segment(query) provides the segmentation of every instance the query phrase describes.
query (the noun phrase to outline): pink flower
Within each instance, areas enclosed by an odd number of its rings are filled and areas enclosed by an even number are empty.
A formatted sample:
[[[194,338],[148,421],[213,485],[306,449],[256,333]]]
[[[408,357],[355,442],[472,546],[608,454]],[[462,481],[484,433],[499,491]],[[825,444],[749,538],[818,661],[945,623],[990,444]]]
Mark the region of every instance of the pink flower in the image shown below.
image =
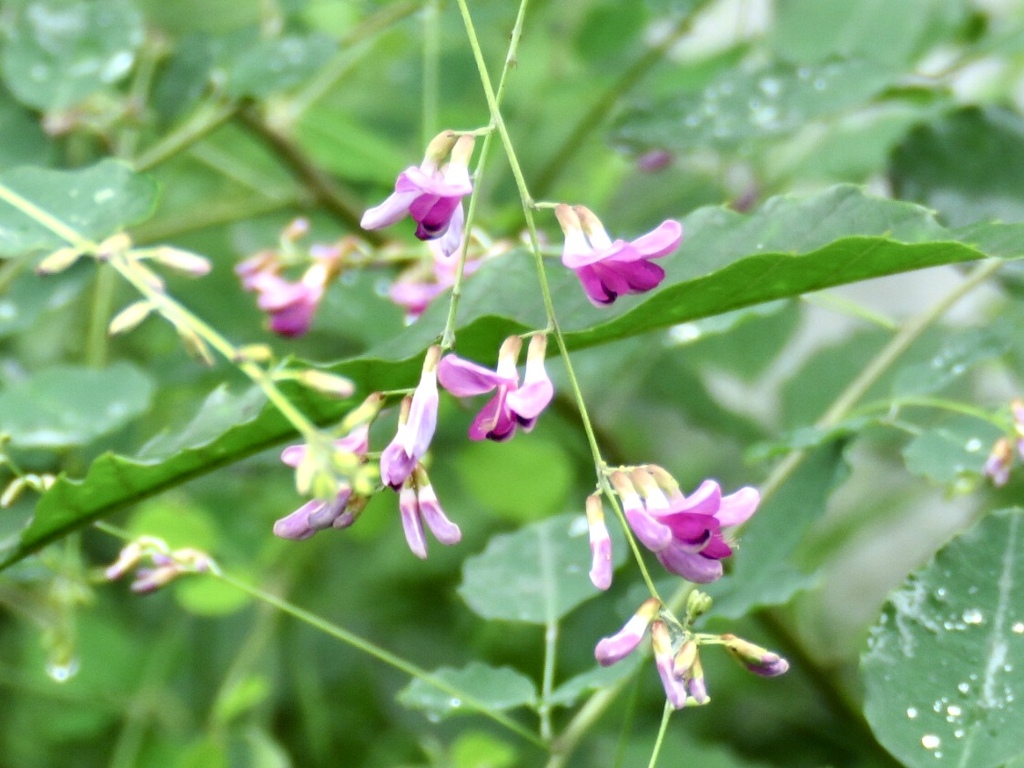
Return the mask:
[[[648,627],[657,615],[660,609],[660,602],[654,598],[649,598],[616,634],[603,638],[599,641],[595,649],[595,658],[601,666],[610,666],[624,658],[635,650],[642,640]]]
[[[519,385],[519,375],[516,367],[522,342],[518,336],[507,337],[500,350],[497,369],[493,371],[453,355],[447,355],[442,359],[438,369],[438,379],[444,388],[457,397],[468,397],[497,391],[475,418],[469,430],[469,437],[473,440],[491,439],[497,441],[509,439],[515,434],[517,425],[528,431],[532,429],[539,415],[553,397],[553,387],[544,368],[546,338],[545,334],[536,334],[531,338],[523,384]]]
[[[273,534],[281,538],[296,540],[307,539],[319,531],[333,527],[339,529],[347,527],[353,523],[361,510],[361,506],[353,503],[351,486],[344,482],[339,484],[335,498],[328,500],[313,499],[286,516],[276,521],[273,527]],[[368,425],[364,424],[355,428],[345,437],[335,441],[335,450],[364,457],[368,449]],[[284,449],[280,459],[288,466],[297,467],[305,460],[308,449],[306,445],[294,445]]]
[[[412,552],[418,557],[424,560],[427,556],[427,545],[423,527],[424,521],[438,542],[447,545],[452,545],[461,541],[461,532],[458,526],[449,520],[440,505],[423,467],[418,467],[405,481],[399,493],[399,507],[405,538]]]
[[[381,480],[395,489],[402,487],[428,449],[436,428],[438,404],[437,375],[438,362],[441,352],[439,346],[429,348],[425,358],[420,381],[411,398],[406,398],[395,437],[382,453],[380,461]]]
[[[565,236],[565,242],[562,259],[563,264],[576,272],[589,299],[597,306],[611,304],[621,294],[646,292],[660,284],[665,274],[663,269],[648,260],[668,255],[679,246],[682,238],[682,224],[668,219],[653,231],[630,242],[619,240],[612,241],[599,220],[590,210],[582,206],[571,207],[563,204],[556,206],[555,211]]]
[[[683,708],[686,704],[687,696],[687,688],[680,676],[677,676],[672,649],[671,636],[665,623],[661,621],[654,621],[651,626],[652,646],[656,664],[668,702],[676,710]]]
[[[235,268],[244,289],[258,293],[257,306],[269,315],[269,329],[280,335],[290,337],[301,336],[308,331],[314,314],[329,283],[337,273],[341,256],[340,249],[328,246],[314,246],[309,250],[313,261],[298,281],[290,281],[280,274],[283,265],[279,255],[271,251],[264,251],[238,264]]]
[[[723,572],[721,560],[734,553],[722,534],[723,529],[741,524],[754,514],[761,498],[755,488],[746,487],[724,498],[718,483],[707,479],[689,498],[676,490],[666,497],[651,475],[640,469],[632,472],[632,482],[621,472],[613,473],[612,481],[621,498],[627,521],[641,543],[656,554],[658,559],[667,570],[695,583],[708,583],[719,579]],[[643,498],[635,491],[638,484]]]
[[[456,251],[461,241],[464,219],[461,200],[473,190],[467,166],[475,144],[473,136],[456,136],[450,132],[443,132],[430,143],[421,166],[410,166],[397,177],[394,193],[381,204],[365,211],[360,224],[364,229],[373,230],[389,226],[409,215],[417,222],[416,236],[422,240],[442,239],[442,249],[447,257]],[[446,157],[449,162],[440,165]]]
[[[721,639],[725,648],[729,655],[750,671],[763,677],[774,677],[784,674],[789,668],[789,662],[778,654],[731,634],[722,634]]]

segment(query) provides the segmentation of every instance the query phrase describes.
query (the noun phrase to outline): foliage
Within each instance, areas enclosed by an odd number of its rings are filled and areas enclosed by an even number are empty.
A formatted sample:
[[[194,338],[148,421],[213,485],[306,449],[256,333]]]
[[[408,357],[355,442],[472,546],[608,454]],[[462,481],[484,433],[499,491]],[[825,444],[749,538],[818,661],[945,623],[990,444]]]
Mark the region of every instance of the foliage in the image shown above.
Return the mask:
[[[712,766],[1023,765],[1024,603],[1019,499],[1024,446],[1022,270],[1024,251],[1024,5],[981,1],[720,0],[506,4],[485,0],[179,0],[15,0],[0,12],[0,682],[0,763],[22,766],[245,765],[482,766],[698,764]],[[712,476],[726,497],[703,540],[672,528],[672,545],[725,569],[700,580],[644,536],[629,495],[657,520],[659,494],[678,508],[707,493]],[[450,247],[415,203],[409,220],[378,228],[371,212],[420,161],[446,197],[464,201],[471,237]],[[653,282],[598,304],[562,233],[603,254],[602,268]],[[617,664],[603,654],[636,611],[651,638]],[[664,255],[650,245],[662,220],[682,222],[682,244]],[[685,707],[668,717],[674,684],[657,685],[656,665],[677,670]],[[587,222],[592,211],[617,240],[606,247]],[[436,434],[430,420],[432,376],[441,382]],[[429,290],[433,300],[395,302],[401,290]],[[513,375],[508,349],[521,347],[527,368]],[[461,152],[473,190],[457,191]],[[710,555],[723,527],[732,555]]]

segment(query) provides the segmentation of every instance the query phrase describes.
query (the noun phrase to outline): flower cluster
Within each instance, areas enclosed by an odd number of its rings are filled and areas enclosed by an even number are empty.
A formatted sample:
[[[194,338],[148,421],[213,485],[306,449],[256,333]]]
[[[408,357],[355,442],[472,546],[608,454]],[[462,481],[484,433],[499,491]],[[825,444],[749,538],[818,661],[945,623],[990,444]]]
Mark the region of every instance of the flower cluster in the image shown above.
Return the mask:
[[[183,574],[194,573],[218,572],[215,563],[207,554],[192,548],[183,548],[172,551],[163,540],[150,536],[142,536],[123,547],[116,561],[105,569],[105,577],[111,581],[117,580],[131,570],[135,570],[135,577],[130,586],[131,591],[140,594],[150,593],[172,581]],[[142,567],[136,567],[146,560],[152,565]]]
[[[723,572],[721,561],[734,551],[723,535],[723,530],[743,523],[756,511],[760,498],[756,489],[747,487],[723,497],[720,485],[712,480],[706,480],[689,496],[684,495],[673,478],[662,467],[646,465],[628,470],[615,470],[609,477],[620,500],[625,519],[636,538],[653,553],[667,570],[694,583],[708,583],[719,579]],[[591,580],[598,588],[605,589],[611,584],[610,543],[599,496],[594,494],[587,502],[587,514],[593,558]]]
[[[312,245],[304,256],[309,264],[299,279],[292,281],[283,276],[282,272],[289,262],[297,258],[295,242],[308,231],[308,222],[304,219],[296,219],[282,233],[280,250],[264,250],[238,264],[235,269],[245,290],[257,293],[257,306],[268,315],[270,330],[282,336],[291,337],[301,336],[308,331],[314,314],[322,299],[327,286],[339,273],[344,256],[355,246],[352,240],[333,245]]]
[[[493,371],[451,354],[443,356],[440,346],[432,346],[425,355],[419,382],[412,393],[403,397],[395,435],[379,456],[380,483],[398,493],[398,504],[406,540],[412,552],[423,559],[427,555],[424,524],[441,544],[451,545],[461,540],[461,530],[443,512],[423,463],[436,430],[439,404],[438,382],[456,396],[463,397],[497,391],[475,420],[469,434],[474,439],[506,440],[512,437],[518,425],[529,431],[554,392],[543,365],[547,337],[540,333],[532,335],[522,385],[516,367],[523,339],[517,336],[506,338],[499,353],[498,370]],[[335,441],[328,451],[308,445],[293,445],[284,450],[281,461],[296,469],[299,490],[313,490],[317,497],[275,522],[274,533],[281,538],[303,540],[326,528],[344,529],[356,521],[374,490],[350,480],[353,472],[368,461],[370,424],[379,413],[382,397],[377,394],[348,418],[357,425],[344,437]]]
[[[1015,446],[1018,454],[1024,459],[1024,400],[1014,399],[1011,403],[1011,411],[1013,424],[1010,437],[1003,436],[996,441],[984,466],[983,473],[998,488],[1008,483],[1010,470],[1012,466]]]
[[[710,598],[700,592],[692,592],[688,601],[686,621],[681,624],[665,611],[656,597],[646,600],[637,611],[618,632],[599,641],[595,648],[595,659],[603,666],[614,664],[631,654],[640,645],[649,628],[655,663],[668,701],[674,709],[680,709],[687,705],[702,705],[710,702],[699,652],[700,645],[721,644],[731,656],[750,671],[764,677],[774,677],[788,671],[788,662],[777,654],[730,634],[718,636],[694,633],[688,627],[696,618],[710,607]]]

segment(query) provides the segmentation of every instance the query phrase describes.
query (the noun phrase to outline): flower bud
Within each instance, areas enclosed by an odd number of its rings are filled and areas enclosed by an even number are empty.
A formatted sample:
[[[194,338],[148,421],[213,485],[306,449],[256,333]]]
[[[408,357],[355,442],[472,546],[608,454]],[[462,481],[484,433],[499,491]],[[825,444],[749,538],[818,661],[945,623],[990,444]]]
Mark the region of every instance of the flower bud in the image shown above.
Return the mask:
[[[168,246],[161,246],[153,251],[153,259],[166,266],[193,277],[201,277],[209,273],[211,269],[210,261],[206,258],[192,252]]]
[[[983,474],[990,479],[997,488],[1005,485],[1008,480],[1013,457],[1013,451],[1009,440],[1005,437],[1001,437],[996,441],[986,462],[983,469]]]
[[[652,646],[656,664],[668,702],[675,709],[680,709],[685,706],[687,693],[685,686],[675,673],[671,638],[667,627],[663,621],[655,621],[651,624]]]
[[[40,275],[53,275],[64,271],[69,268],[79,260],[84,253],[80,248],[69,246],[57,250],[42,259],[35,268],[35,272]]]
[[[307,369],[295,372],[289,376],[303,385],[320,392],[342,399],[350,397],[355,392],[355,387],[351,380],[341,376],[314,369]]]
[[[686,607],[686,613],[688,621],[691,622],[698,618],[709,610],[714,602],[709,595],[698,590],[694,590],[688,595]]]
[[[725,648],[730,655],[750,671],[764,677],[773,677],[785,673],[789,667],[788,662],[780,655],[763,648],[731,634],[726,634],[721,636]]]
[[[110,322],[108,326],[108,334],[112,336],[128,332],[135,328],[152,313],[155,308],[149,300],[140,300],[130,304],[119,312]]]
[[[342,421],[340,426],[340,430],[347,433],[353,430],[357,426],[372,423],[376,418],[382,409],[384,402],[384,396],[379,392],[374,392],[369,395],[357,408],[349,412]]]

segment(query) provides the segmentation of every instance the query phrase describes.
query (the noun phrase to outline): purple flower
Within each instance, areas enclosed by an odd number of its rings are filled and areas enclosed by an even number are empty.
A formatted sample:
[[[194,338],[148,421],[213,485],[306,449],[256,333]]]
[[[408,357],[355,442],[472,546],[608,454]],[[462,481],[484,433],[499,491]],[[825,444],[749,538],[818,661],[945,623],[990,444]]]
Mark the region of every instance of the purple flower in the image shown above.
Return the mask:
[[[612,481],[621,498],[627,521],[639,540],[654,553],[666,569],[692,582],[709,583],[719,578],[723,572],[721,560],[734,552],[722,535],[722,530],[743,523],[755,512],[760,499],[757,489],[747,487],[723,498],[719,484],[707,479],[689,498],[677,491],[666,497],[648,472],[634,469],[630,479],[620,472],[613,474]],[[636,491],[636,485],[640,485],[643,501]]]
[[[466,135],[456,138],[452,132],[444,132],[431,141],[421,166],[410,166],[397,177],[394,193],[381,204],[366,211],[361,220],[362,229],[373,230],[389,226],[409,215],[417,222],[416,236],[423,241],[443,238],[442,249],[447,257],[456,251],[461,241],[464,222],[461,199],[473,191],[467,164],[473,152],[474,138]],[[449,162],[440,165],[446,157]]]
[[[1013,450],[1009,440],[1005,437],[1001,437],[995,443],[984,465],[983,474],[990,479],[994,486],[1001,487],[1008,482],[1013,459]]]
[[[553,387],[544,368],[546,338],[545,334],[535,334],[530,342],[524,379],[521,387],[516,367],[522,342],[518,336],[507,337],[500,350],[497,369],[493,371],[453,355],[447,355],[441,360],[438,370],[438,379],[443,387],[457,397],[468,397],[495,391],[494,395],[475,418],[469,429],[469,437],[473,440],[491,439],[497,441],[509,440],[515,433],[517,425],[530,432],[540,414],[553,397]]]
[[[395,489],[400,488],[413,472],[419,462],[427,452],[436,427],[438,404],[437,374],[438,362],[441,352],[440,347],[434,346],[427,351],[420,381],[411,398],[405,398],[397,432],[393,440],[383,451],[380,460],[381,480]]]
[[[361,504],[355,504],[352,498],[352,488],[346,481],[338,484],[337,495],[331,500],[314,499],[304,504],[295,511],[276,521],[273,527],[273,534],[281,538],[296,540],[307,539],[319,531],[332,527],[340,529],[351,525],[361,511]],[[335,441],[335,451],[364,456],[368,449],[368,425],[364,424],[355,428],[345,437]],[[286,447],[281,456],[282,461],[289,466],[298,468],[306,458],[308,450],[306,444]]]
[[[589,299],[597,306],[610,304],[621,294],[646,292],[660,284],[665,274],[663,269],[648,260],[668,255],[677,248],[682,238],[682,224],[673,220],[667,220],[654,230],[630,242],[619,240],[612,241],[596,216],[584,206],[572,207],[562,204],[555,207],[555,211],[565,235],[565,242],[562,259],[563,264],[576,272]]]
[[[595,649],[595,657],[601,666],[610,666],[624,658],[635,650],[641,641],[648,627],[657,615],[660,609],[660,602],[655,598],[649,598],[616,634],[600,640]]]
[[[438,542],[449,546],[461,541],[461,532],[458,526],[448,519],[440,505],[423,467],[419,467],[404,483],[399,492],[399,508],[405,537],[411,551],[418,557],[424,560],[427,556],[427,545],[423,527],[424,521]]]
[[[235,269],[241,280],[244,289],[258,293],[257,306],[269,315],[269,326],[272,331],[286,337],[301,336],[308,331],[314,314],[324,294],[328,284],[338,272],[342,254],[339,248],[327,246],[314,246],[309,250],[313,261],[298,281],[290,281],[280,274],[283,265],[278,254],[272,251],[263,251],[238,264]]]

